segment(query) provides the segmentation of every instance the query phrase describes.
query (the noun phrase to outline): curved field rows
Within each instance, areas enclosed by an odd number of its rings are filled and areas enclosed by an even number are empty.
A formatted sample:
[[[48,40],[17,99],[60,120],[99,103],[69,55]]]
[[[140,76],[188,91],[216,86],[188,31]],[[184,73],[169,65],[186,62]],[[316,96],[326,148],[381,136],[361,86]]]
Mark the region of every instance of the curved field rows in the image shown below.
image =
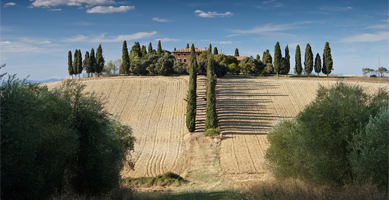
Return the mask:
[[[133,130],[133,134],[136,138],[135,149],[131,158],[135,163],[135,170],[125,170],[121,173],[123,177],[131,177],[154,176],[170,171],[181,175],[187,169],[187,157],[185,147],[184,135],[188,132],[185,126],[186,100],[185,100],[187,93],[188,85],[185,79],[166,77],[127,77],[125,78],[105,78],[82,81],[82,83],[87,85],[85,91],[94,91],[97,93],[102,94],[106,101],[105,108],[112,114],[116,113],[120,114],[120,121],[124,124],[129,124]]]
[[[218,79],[217,90],[217,98],[218,114],[220,122],[220,127],[223,134],[223,139],[220,146],[220,165],[223,171],[226,175],[240,179],[247,179],[247,174],[258,174],[260,179],[266,172],[264,164],[264,158],[268,145],[266,135],[274,124],[279,120],[295,117],[298,113],[304,109],[307,104],[314,100],[319,85],[328,86],[337,82],[333,81],[321,81],[287,80],[255,79],[230,78]],[[389,84],[367,83],[357,83],[363,86],[367,93],[375,93],[380,86],[386,86]],[[241,178],[237,177],[240,173]]]

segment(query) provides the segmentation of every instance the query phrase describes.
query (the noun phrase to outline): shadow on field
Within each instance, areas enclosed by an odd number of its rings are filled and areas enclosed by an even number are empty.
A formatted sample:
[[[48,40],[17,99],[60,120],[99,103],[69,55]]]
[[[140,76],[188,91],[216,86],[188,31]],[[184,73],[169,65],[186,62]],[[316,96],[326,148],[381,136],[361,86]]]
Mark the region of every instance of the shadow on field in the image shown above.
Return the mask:
[[[259,82],[248,79],[234,78],[227,78],[229,79],[220,78],[218,82],[216,90],[217,96],[217,110],[219,121],[219,126],[224,135],[238,134],[247,135],[265,135],[270,131],[273,124],[279,119],[288,118],[284,116],[275,116],[273,111],[265,106],[272,103],[271,97],[276,96],[289,96],[284,94],[268,93],[268,89],[276,89],[280,86],[275,84],[266,84],[266,82]],[[224,137],[225,139],[229,137]]]

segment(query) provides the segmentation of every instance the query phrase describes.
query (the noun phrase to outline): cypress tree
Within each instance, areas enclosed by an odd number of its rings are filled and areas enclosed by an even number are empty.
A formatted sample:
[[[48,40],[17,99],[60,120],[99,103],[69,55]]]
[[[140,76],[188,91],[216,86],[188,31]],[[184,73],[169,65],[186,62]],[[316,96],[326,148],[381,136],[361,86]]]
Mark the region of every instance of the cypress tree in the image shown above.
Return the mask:
[[[152,43],[150,41],[148,48],[148,53],[151,53],[153,49],[152,48]],[[127,48],[127,44],[126,47]],[[127,50],[127,51],[128,51],[129,50]]]
[[[266,51],[264,51],[263,54],[262,58],[262,62],[266,65],[267,61],[266,63],[267,60],[266,55]]]
[[[69,76],[70,74],[73,78],[73,65],[72,62],[73,64],[72,58],[72,54],[70,50],[68,53],[68,70]]]
[[[174,48],[174,51],[176,51],[176,48]]]
[[[162,52],[161,41],[160,40],[158,41],[157,54],[159,56],[161,56]]]
[[[100,43],[96,53],[96,72],[98,76],[99,76],[102,71],[104,67],[104,62],[105,62],[104,60],[102,48]]]
[[[206,113],[205,126],[205,130],[209,129],[210,128],[217,128],[218,124],[216,109],[216,94],[215,90],[216,84],[216,78],[214,70],[214,61],[213,56],[210,52],[208,56],[207,77],[206,100]]]
[[[85,56],[83,63],[83,67],[87,73],[88,75],[89,78],[90,76],[90,64],[89,57],[89,53],[90,52],[86,51]]]
[[[281,64],[282,64],[281,61],[282,56],[280,46],[278,41],[275,46],[274,55],[274,69],[276,72],[278,77],[278,73],[283,70]]]
[[[141,47],[139,42],[134,42],[134,44],[131,49],[130,52],[130,54],[132,57],[137,56],[140,58],[142,58],[142,56]]]
[[[262,60],[260,60],[260,55],[258,53],[256,56],[256,59],[258,62]]]
[[[213,55],[218,55],[218,51],[217,47],[214,47],[213,51]]]
[[[120,67],[122,72],[126,74],[128,74],[129,73],[130,63],[128,51],[126,40],[124,40],[122,50],[122,63]],[[151,48],[152,49],[151,45],[151,41],[149,44],[149,53]]]
[[[197,70],[197,64],[195,50],[194,44],[192,44],[191,51],[190,63],[189,68],[189,87],[187,101],[186,125],[190,132],[194,132],[195,130],[196,106],[196,102],[197,94],[196,96],[197,82],[197,73],[196,68]]]
[[[300,50],[300,46],[298,44],[296,48],[295,61],[295,73],[298,73],[296,74],[301,75],[302,71],[301,56]]]
[[[78,70],[79,78],[83,70],[83,66],[82,55],[80,48],[78,51]]]
[[[141,51],[142,57],[145,57],[147,55],[146,46],[142,45]]]
[[[239,56],[239,52],[237,47],[235,50],[235,56]]]
[[[319,53],[317,53],[315,60],[315,64],[314,69],[315,67],[315,72],[318,73],[318,77],[319,75],[319,74],[321,71],[322,66],[321,65],[321,59]]]
[[[288,75],[290,71],[290,57],[289,53],[288,44],[285,49],[285,63],[286,61],[285,68],[285,75]]]
[[[91,75],[93,78],[93,75],[96,71],[96,61],[94,49],[92,48],[91,50],[89,59],[90,63],[90,69]]]
[[[73,68],[73,73],[75,76],[76,77],[77,77],[78,71],[78,60],[79,62],[78,55],[78,49],[75,49],[74,53]]]
[[[323,74],[329,75],[333,69],[333,62],[331,54],[331,50],[328,42],[326,42],[325,47],[323,51],[323,66],[322,70]]]
[[[272,64],[273,62],[272,56],[271,55],[269,51],[270,50],[266,50],[267,62],[267,63]]]
[[[308,75],[308,78],[313,69],[313,54],[311,48],[311,47],[308,42],[305,51],[305,58],[304,65],[305,71]]]
[[[211,42],[208,49],[208,55],[211,54],[212,54],[212,47]]]
[[[188,42],[186,48],[188,49],[189,47],[190,49],[189,44]]]

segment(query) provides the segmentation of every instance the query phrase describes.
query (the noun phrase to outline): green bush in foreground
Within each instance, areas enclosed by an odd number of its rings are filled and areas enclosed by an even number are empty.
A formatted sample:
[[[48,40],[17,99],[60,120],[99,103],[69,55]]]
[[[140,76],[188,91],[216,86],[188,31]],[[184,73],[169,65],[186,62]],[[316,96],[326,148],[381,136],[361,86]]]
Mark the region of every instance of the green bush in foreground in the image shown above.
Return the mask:
[[[270,146],[267,152],[266,157],[270,168],[278,178],[284,178],[288,177],[299,178],[314,183],[336,185],[343,185],[351,183],[355,180],[356,171],[352,167],[350,157],[350,152],[353,152],[355,147],[350,143],[356,135],[357,130],[366,126],[370,116],[375,116],[383,105],[388,105],[389,99],[389,93],[383,90],[379,90],[377,94],[371,95],[364,93],[362,88],[356,85],[349,85],[342,82],[339,82],[329,88],[320,87],[316,99],[292,121],[283,121],[276,125],[268,135]],[[388,155],[386,150],[386,157],[382,153],[378,159],[383,162],[387,159]],[[379,173],[381,172],[375,171],[371,173]],[[366,136],[366,139],[373,139]],[[374,181],[371,183],[380,184]],[[373,140],[365,142],[371,143]]]
[[[61,87],[50,91],[45,87],[10,77],[7,81],[3,82],[0,88],[1,92],[1,167],[2,199],[45,199],[53,194],[71,192],[92,196],[106,192],[118,186],[122,167],[126,157],[133,148],[134,139],[131,134],[131,129],[127,126],[123,126],[115,119],[110,119],[108,113],[104,111],[102,102],[92,94],[83,92],[84,86],[71,82],[64,83]]]

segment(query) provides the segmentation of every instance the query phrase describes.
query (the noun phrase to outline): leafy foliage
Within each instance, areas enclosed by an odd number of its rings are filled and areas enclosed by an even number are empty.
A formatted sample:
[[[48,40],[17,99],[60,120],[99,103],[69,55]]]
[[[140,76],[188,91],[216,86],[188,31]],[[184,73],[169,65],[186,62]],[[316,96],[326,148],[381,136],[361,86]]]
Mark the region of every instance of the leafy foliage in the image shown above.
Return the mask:
[[[357,130],[363,129],[368,121],[370,116],[375,116],[383,106],[387,106],[389,101],[389,96],[388,92],[381,90],[377,93],[371,96],[363,92],[362,88],[356,85],[348,85],[342,82],[338,82],[333,86],[329,88],[320,87],[316,98],[305,110],[298,114],[295,120],[281,122],[272,129],[268,136],[270,146],[267,152],[266,157],[271,169],[278,178],[292,177],[302,179],[312,183],[322,183],[334,185],[344,185],[353,182],[357,173],[352,167],[350,157],[350,152],[360,152],[351,143],[356,135]],[[387,156],[377,154],[380,158],[374,157],[382,162],[387,162]],[[374,144],[373,136],[370,138],[367,136],[365,142]],[[373,173],[383,173],[377,170]],[[372,182],[375,184],[381,184],[378,182]]]
[[[116,119],[110,119],[103,109],[101,101],[92,94],[83,93],[84,86],[71,82],[64,83],[61,87],[50,91],[45,87],[33,84],[10,77],[7,81],[1,84],[1,100],[2,104],[1,121],[1,135],[2,157],[1,167],[2,199],[46,199],[54,193],[59,193],[73,190],[80,194],[94,195],[110,190],[118,185],[120,177],[119,173],[129,152],[133,149],[134,139],[131,134],[131,128],[121,125]],[[131,163],[126,163],[131,167]]]

